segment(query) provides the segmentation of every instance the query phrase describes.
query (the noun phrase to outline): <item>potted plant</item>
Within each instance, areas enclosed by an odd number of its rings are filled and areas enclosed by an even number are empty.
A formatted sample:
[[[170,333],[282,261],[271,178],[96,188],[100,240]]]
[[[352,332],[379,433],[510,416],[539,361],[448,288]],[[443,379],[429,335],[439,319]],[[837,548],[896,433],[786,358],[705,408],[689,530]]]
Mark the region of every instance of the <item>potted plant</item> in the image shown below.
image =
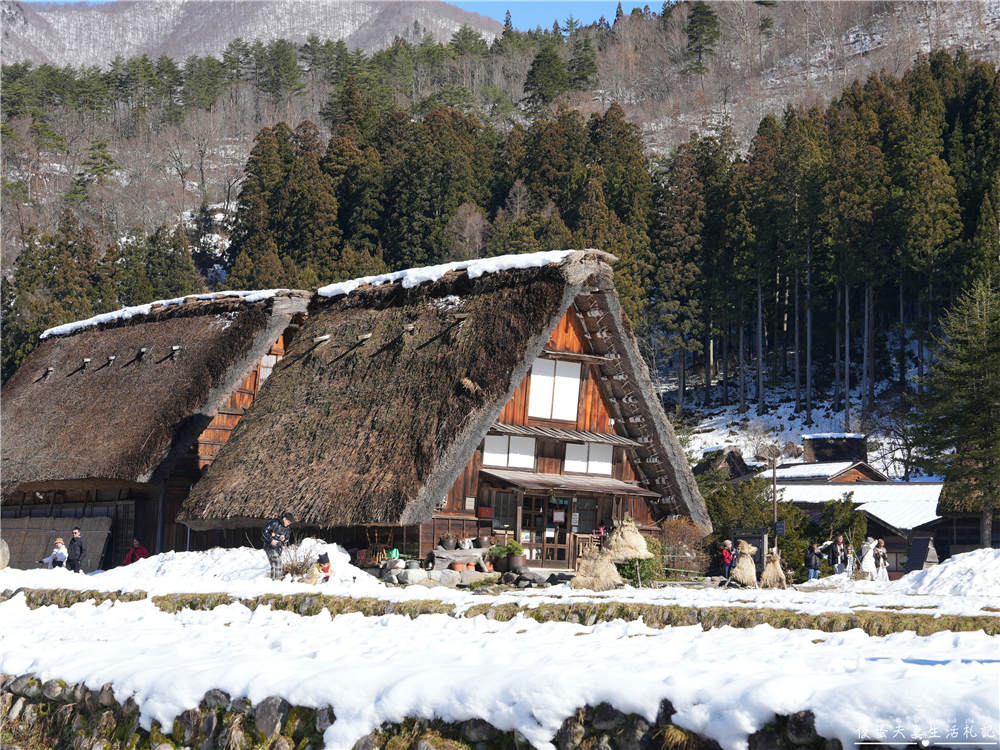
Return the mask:
[[[523,567],[526,563],[523,546],[517,541],[512,539],[506,544],[508,565],[511,570],[517,567]]]
[[[509,569],[507,561],[507,548],[504,544],[490,548],[485,556],[493,565],[494,572],[507,572]]]
[[[455,534],[451,532],[447,532],[441,536],[441,545],[445,550],[452,551],[456,549],[457,545],[457,538]]]
[[[493,543],[493,538],[490,536],[480,536],[476,538],[476,542],[478,547],[483,549],[491,547]]]

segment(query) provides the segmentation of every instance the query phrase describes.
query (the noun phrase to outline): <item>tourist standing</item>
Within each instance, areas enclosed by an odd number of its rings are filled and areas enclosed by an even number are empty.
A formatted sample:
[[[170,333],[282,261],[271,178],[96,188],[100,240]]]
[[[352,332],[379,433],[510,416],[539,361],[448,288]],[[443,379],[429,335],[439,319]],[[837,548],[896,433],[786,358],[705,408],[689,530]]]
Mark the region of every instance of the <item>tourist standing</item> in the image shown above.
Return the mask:
[[[265,545],[264,549],[270,564],[270,578],[276,581],[282,579],[282,566],[281,557],[284,545],[290,534],[289,527],[294,518],[292,514],[286,511],[280,518],[269,521],[262,529],[262,537]]]
[[[87,552],[86,542],[82,537],[79,527],[75,527],[72,531],[72,537],[68,546],[68,550],[66,564],[67,569],[73,572],[82,573],[82,565]]]

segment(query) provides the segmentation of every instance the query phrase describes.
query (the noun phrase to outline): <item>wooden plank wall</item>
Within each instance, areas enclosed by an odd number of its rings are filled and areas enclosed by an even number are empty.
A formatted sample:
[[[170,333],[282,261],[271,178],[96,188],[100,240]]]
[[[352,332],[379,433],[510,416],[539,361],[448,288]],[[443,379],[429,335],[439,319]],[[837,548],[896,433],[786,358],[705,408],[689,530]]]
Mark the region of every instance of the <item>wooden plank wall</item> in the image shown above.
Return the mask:
[[[175,519],[193,486],[209,468],[235,427],[254,399],[276,363],[282,358],[296,331],[298,326],[287,328],[263,358],[236,391],[232,393],[209,424],[180,460],[166,481],[167,498],[164,537],[164,550],[201,550],[227,544],[227,535],[216,530],[199,531],[189,530],[187,526],[177,523]]]

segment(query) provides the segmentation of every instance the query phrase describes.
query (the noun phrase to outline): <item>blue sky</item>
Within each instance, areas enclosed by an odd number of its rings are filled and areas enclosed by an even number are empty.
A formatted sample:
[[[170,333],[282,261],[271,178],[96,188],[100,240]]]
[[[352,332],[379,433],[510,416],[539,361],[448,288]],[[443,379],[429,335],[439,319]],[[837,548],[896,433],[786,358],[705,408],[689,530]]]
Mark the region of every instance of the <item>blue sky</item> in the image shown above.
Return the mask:
[[[597,21],[603,14],[609,23],[614,21],[618,0],[553,0],[540,2],[531,0],[446,0],[452,5],[493,18],[503,23],[506,11],[510,10],[513,24],[516,29],[523,31],[535,29],[539,24],[544,28],[551,28],[557,18],[561,25],[571,15],[585,25]],[[662,7],[662,0],[654,0],[650,2],[627,2],[623,0],[621,4],[625,14],[630,13],[633,7],[641,8],[648,4],[651,9],[658,13]]]

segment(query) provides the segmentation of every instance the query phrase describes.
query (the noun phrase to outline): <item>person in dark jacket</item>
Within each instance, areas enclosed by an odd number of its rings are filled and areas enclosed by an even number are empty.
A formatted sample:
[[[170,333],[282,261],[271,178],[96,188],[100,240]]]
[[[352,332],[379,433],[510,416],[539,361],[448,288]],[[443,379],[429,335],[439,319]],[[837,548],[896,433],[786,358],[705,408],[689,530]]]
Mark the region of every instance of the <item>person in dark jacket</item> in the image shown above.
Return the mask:
[[[807,550],[805,554],[805,566],[807,570],[807,580],[819,579],[819,572],[822,564],[823,556],[819,551],[817,543],[812,543]]]
[[[262,537],[265,545],[264,549],[270,564],[270,578],[277,581],[282,579],[282,570],[281,553],[290,533],[289,527],[294,518],[291,513],[286,511],[280,518],[269,521],[262,529]]]
[[[828,555],[829,562],[837,574],[843,573],[846,569],[848,559],[847,548],[842,535],[837,535],[834,543],[830,548]]]
[[[141,559],[145,559],[149,557],[148,551],[137,538],[133,540],[133,545],[127,553],[122,564],[124,565],[128,565]]]
[[[66,562],[66,568],[73,572],[82,573],[82,564],[87,552],[86,544],[81,535],[80,529],[77,527],[72,530],[72,537],[68,547],[68,552]]]

